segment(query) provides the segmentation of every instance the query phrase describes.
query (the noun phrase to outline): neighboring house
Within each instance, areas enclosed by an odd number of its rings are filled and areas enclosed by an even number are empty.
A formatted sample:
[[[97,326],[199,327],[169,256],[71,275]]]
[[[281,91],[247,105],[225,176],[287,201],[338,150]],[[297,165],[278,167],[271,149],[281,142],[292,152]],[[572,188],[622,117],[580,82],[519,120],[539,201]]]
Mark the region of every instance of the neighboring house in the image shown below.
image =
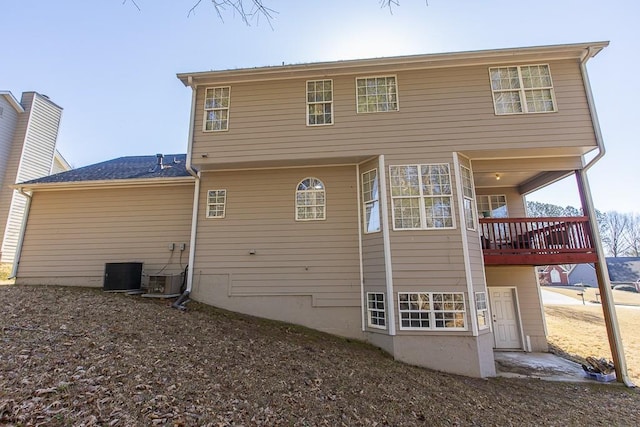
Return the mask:
[[[607,257],[606,260],[611,286],[620,285],[635,285],[640,279],[640,257]],[[573,267],[569,274],[569,283],[573,285],[580,283],[591,286],[597,286],[596,272],[593,266],[589,264],[578,264]]]
[[[568,276],[568,270],[564,266],[560,265],[549,265],[542,268],[539,273],[540,284],[549,285],[569,285]]]
[[[34,92],[24,92],[19,103],[9,91],[0,91],[0,229],[2,236],[0,251],[0,263],[13,263],[25,211],[26,197],[8,187],[17,182],[23,182],[70,169],[68,164],[55,148],[62,108],[50,101],[48,97]]]
[[[404,362],[465,375],[484,377],[495,375],[493,349],[548,350],[535,266],[596,261],[596,249],[588,237],[588,218],[526,219],[524,195],[573,173],[584,183],[578,190],[590,213],[584,154],[602,148],[584,64],[608,44],[593,43],[384,58],[179,74],[180,81],[192,89],[190,132],[186,156],[165,156],[165,168],[154,166],[154,156],[118,159],[15,186],[33,197],[16,282],[102,286],[105,263],[143,261],[145,272],[180,272],[188,256],[187,288],[195,300],[243,313],[300,324],[323,331],[370,341]]]

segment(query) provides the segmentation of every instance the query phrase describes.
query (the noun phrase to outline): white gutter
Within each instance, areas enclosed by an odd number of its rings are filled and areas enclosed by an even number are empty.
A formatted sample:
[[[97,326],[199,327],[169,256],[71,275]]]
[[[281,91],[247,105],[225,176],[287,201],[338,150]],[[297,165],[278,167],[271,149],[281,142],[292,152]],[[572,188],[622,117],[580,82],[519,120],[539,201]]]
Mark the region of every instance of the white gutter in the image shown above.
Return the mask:
[[[359,163],[356,167],[357,205],[357,209],[358,219],[357,223],[358,227],[358,241],[359,263],[360,285],[361,301],[361,330],[366,331],[366,322],[365,318],[366,304],[364,290],[364,278],[363,255],[362,226],[363,228],[362,218],[361,201],[361,197],[360,167]]]
[[[196,247],[197,228],[199,204],[200,178],[200,173],[193,168],[192,163],[192,149],[194,130],[194,123],[196,103],[196,98],[197,86],[193,86],[193,82],[190,76],[187,81],[192,89],[192,97],[189,130],[189,140],[187,146],[186,169],[195,179],[194,194],[192,212],[192,217],[188,265],[186,292],[190,293],[192,291],[194,266]]]
[[[22,189],[18,189],[19,193],[25,197],[26,197],[26,202],[22,219],[19,236],[14,257],[14,260],[11,274],[10,279],[15,279],[17,276],[18,268],[20,260],[26,229],[28,216],[29,216],[31,202],[32,200],[32,195],[25,193]]]
[[[583,207],[589,212],[584,212],[588,218],[596,250],[598,261],[596,265],[597,273],[603,308],[603,312],[611,350],[615,363],[615,369],[620,381],[628,387],[635,387],[628,374],[625,355],[611,288],[608,269],[600,235],[590,188],[586,171],[605,155],[604,143],[586,67],[586,63],[592,55],[592,47],[588,47],[580,62],[580,68],[591,118],[594,129],[598,151],[597,155],[586,164],[578,173],[584,200]]]
[[[390,244],[389,221],[387,204],[386,177],[385,162],[384,155],[379,155],[379,174],[380,198],[381,212],[384,252],[385,268],[386,288],[387,292],[386,297],[387,303],[386,305],[389,316],[388,321],[388,326],[389,335],[393,336],[396,335],[395,313],[393,279],[391,249]]]

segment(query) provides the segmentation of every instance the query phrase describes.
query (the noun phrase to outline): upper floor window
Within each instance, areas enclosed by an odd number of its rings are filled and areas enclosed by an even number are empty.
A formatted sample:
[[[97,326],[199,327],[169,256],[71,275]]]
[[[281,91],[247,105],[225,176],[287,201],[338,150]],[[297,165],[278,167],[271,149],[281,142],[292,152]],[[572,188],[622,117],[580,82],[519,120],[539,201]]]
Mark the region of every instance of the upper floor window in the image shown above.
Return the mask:
[[[379,197],[379,187],[378,182],[377,169],[373,169],[362,174],[362,195],[365,219],[364,229],[365,233],[371,233],[380,231],[380,220]]]
[[[548,65],[532,65],[528,66],[520,66],[489,68],[495,111],[496,115],[551,112],[557,111],[552,81]]]
[[[479,195],[477,198],[477,209],[480,215],[485,218],[504,218],[508,217],[507,203],[505,195]]]
[[[394,229],[425,229],[454,228],[452,212],[453,199],[449,164],[428,164],[426,165],[414,165],[390,166],[390,181],[393,219]]]
[[[226,190],[208,190],[207,201],[207,218],[225,218],[226,194]]]
[[[296,192],[296,221],[321,220],[326,219],[326,209],[325,188],[323,182],[316,178],[311,177],[303,179],[298,185]]]
[[[385,76],[381,77],[356,78],[357,102],[357,112],[360,113],[398,111],[398,104],[396,76]]]
[[[206,88],[205,91],[204,116],[204,131],[228,131],[230,95],[230,87],[216,87],[214,88]]]
[[[464,166],[461,166],[462,187],[463,197],[463,207],[465,218],[466,229],[475,230],[476,226],[474,211],[474,199],[473,178],[470,169]]]
[[[317,80],[315,81],[307,81],[307,125],[312,126],[333,124],[333,109],[332,80]]]

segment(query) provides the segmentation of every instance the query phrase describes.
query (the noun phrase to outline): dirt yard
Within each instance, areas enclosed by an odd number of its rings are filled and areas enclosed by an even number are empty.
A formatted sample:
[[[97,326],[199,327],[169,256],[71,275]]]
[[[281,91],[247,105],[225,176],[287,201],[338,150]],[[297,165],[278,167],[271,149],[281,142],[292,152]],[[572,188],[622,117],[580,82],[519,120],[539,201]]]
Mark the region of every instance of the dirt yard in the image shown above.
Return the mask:
[[[191,303],[187,312],[170,309],[166,302],[78,288],[0,286],[0,340],[0,425],[91,426],[129,426],[136,425],[197,426],[257,425],[338,426],[362,425],[525,426],[637,425],[637,415],[640,411],[640,392],[619,386],[594,383],[552,383],[547,381],[499,378],[483,380],[445,374],[397,363],[372,346],[285,324],[246,317]]]
[[[573,305],[569,306],[555,305],[547,305],[545,311],[548,333],[548,340],[553,347],[554,351],[582,363],[586,357],[591,356],[611,358],[601,305]],[[631,293],[623,291],[613,291],[615,301],[625,305],[616,305],[616,312],[621,332],[629,374],[637,385],[640,385],[640,327],[640,294]],[[566,289],[544,288],[547,290],[561,293],[579,299],[574,289]],[[586,296],[587,301],[595,301],[594,288]]]

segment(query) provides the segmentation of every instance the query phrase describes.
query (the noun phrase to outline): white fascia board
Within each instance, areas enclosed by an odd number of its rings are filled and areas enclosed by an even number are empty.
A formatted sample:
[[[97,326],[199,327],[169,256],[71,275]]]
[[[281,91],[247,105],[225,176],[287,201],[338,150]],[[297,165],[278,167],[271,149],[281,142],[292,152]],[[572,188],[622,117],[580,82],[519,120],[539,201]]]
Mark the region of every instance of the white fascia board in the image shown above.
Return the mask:
[[[4,96],[7,100],[14,108],[14,109],[20,113],[24,113],[25,111],[23,107],[20,103],[13,95],[10,91],[0,91],[0,96]]]
[[[194,183],[195,178],[191,176],[186,177],[141,179],[104,180],[51,183],[15,184],[9,187],[14,189],[31,192],[42,191],[74,190],[87,189],[113,188],[140,187],[152,187],[176,185],[189,185]]]

